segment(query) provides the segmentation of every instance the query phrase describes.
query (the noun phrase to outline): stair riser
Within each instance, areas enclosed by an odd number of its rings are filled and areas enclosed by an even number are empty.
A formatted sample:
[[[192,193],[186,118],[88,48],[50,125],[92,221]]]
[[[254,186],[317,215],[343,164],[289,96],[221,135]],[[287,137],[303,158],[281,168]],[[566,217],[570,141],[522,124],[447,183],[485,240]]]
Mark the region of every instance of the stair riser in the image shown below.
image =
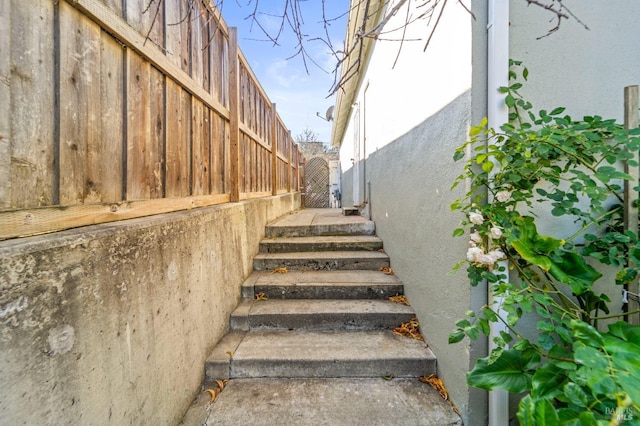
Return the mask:
[[[375,235],[375,226],[372,222],[363,223],[336,225],[293,226],[266,227],[266,237],[293,237],[316,236],[333,236],[356,235]]]
[[[279,360],[275,361],[232,361],[230,369],[230,378],[235,379],[265,377],[292,378],[327,378],[350,377],[381,377],[385,376],[404,377],[418,377],[436,373],[436,360],[412,359],[378,359],[376,360],[350,361],[331,360],[320,361]]]
[[[303,243],[289,242],[285,243],[269,242],[261,242],[259,251],[262,253],[285,253],[307,251],[376,251],[382,249],[383,245],[381,242],[373,242],[333,243]]]
[[[254,299],[256,293],[264,293],[267,298],[272,299],[346,299],[350,300],[365,299],[387,299],[392,296],[404,294],[403,285],[373,286],[334,286],[318,285],[292,286],[256,285],[252,288],[243,287],[243,298],[248,299]]]
[[[255,270],[260,271],[267,271],[285,267],[288,270],[378,270],[384,267],[389,267],[390,264],[388,258],[358,259],[324,259],[320,260],[306,259],[279,259],[254,259],[253,265]]]
[[[311,330],[377,330],[393,329],[404,322],[408,322],[415,316],[415,312],[406,314],[398,313],[361,313],[357,314],[347,313],[318,313],[312,314],[267,315],[231,316],[231,329],[246,331],[253,329],[285,329],[292,330],[296,329]]]

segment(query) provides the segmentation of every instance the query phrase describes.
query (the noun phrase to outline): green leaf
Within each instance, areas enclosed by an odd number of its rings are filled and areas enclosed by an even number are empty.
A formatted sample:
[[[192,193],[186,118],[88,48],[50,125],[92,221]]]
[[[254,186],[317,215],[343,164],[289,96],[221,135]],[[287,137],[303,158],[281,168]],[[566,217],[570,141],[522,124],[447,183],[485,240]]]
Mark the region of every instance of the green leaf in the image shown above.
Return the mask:
[[[549,113],[549,115],[558,115],[565,111],[566,108],[562,107],[557,107],[559,108],[556,108]]]
[[[490,173],[494,166],[493,162],[489,161],[485,161],[482,165],[483,172]]]
[[[498,322],[498,317],[496,313],[489,307],[486,306],[482,308],[482,312],[486,319],[492,322]]]
[[[465,335],[464,331],[462,330],[456,330],[449,334],[448,341],[448,343],[451,344],[457,343],[464,339]]]
[[[586,263],[585,259],[577,253],[562,251],[551,263],[548,270],[553,277],[559,281],[568,284],[576,295],[580,296],[593,285],[594,282],[603,275]]]
[[[458,228],[453,231],[453,237],[455,237],[459,236],[464,235],[465,231],[465,230],[461,228]]]
[[[567,380],[566,372],[557,366],[555,362],[550,361],[538,369],[537,369],[532,378],[532,388],[531,395],[537,399],[552,398],[561,392],[562,386]]]
[[[586,412],[582,412],[579,416],[579,420],[580,426],[598,426],[598,423],[593,413],[588,411],[584,411]]]
[[[607,358],[605,354],[599,350],[593,347],[587,346],[579,346],[575,351],[574,358],[577,363],[596,369],[605,369],[609,366]]]
[[[518,408],[517,417],[521,426],[536,426],[535,419],[535,404],[532,399],[530,395],[527,395],[521,399]]]
[[[603,346],[605,342],[603,336],[593,327],[587,323],[583,321],[577,320],[571,320],[571,328],[574,332],[574,335],[577,340],[588,346],[598,348]]]
[[[508,94],[505,98],[505,103],[508,107],[512,108],[515,104],[515,98],[510,94]]]
[[[535,407],[535,424],[539,426],[555,426],[559,424],[559,419],[558,414],[556,408],[552,405],[551,401],[545,399],[536,402]]]
[[[470,386],[481,388],[487,390],[502,389],[512,393],[520,393],[531,389],[531,377],[533,376],[534,368],[540,363],[540,356],[536,353],[527,355],[517,350],[512,349],[503,351],[500,357],[490,364],[488,362],[488,357],[479,359],[474,367],[467,375],[467,381]]]
[[[631,283],[638,275],[638,270],[635,268],[628,267],[630,268],[624,268],[620,270],[616,273],[615,281],[616,285],[623,285]]]
[[[569,382],[563,387],[564,395],[570,403],[575,405],[579,407],[586,407],[589,403],[589,397],[585,391],[577,384],[573,382]]]

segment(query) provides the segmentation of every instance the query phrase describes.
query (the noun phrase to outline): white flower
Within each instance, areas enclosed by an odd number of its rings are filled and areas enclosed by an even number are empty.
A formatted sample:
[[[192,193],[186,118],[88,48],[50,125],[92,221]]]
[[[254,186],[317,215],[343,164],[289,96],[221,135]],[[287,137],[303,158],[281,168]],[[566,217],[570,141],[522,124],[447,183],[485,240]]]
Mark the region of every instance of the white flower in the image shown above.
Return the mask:
[[[501,228],[497,227],[492,227],[490,231],[490,237],[495,240],[495,239],[499,239],[502,237],[503,233]]]
[[[477,257],[476,262],[487,266],[490,268],[492,268],[496,262],[504,257],[504,253],[498,250],[494,250],[486,254],[483,254]]]
[[[477,247],[470,247],[467,252],[467,260],[471,262],[478,262],[480,257],[484,255],[484,251],[481,248]]]
[[[470,240],[475,243],[480,243],[482,242],[482,238],[478,232],[476,231],[470,234]]]
[[[507,190],[503,190],[499,192],[498,192],[495,197],[498,201],[503,203],[507,202],[511,200],[511,192]]]
[[[496,259],[496,261],[501,260],[504,258],[505,258],[505,254],[501,251],[499,250],[493,250],[488,253],[489,256]]]
[[[477,210],[474,212],[470,212],[469,215],[469,219],[473,224],[480,225],[484,222],[484,219],[481,213]]]

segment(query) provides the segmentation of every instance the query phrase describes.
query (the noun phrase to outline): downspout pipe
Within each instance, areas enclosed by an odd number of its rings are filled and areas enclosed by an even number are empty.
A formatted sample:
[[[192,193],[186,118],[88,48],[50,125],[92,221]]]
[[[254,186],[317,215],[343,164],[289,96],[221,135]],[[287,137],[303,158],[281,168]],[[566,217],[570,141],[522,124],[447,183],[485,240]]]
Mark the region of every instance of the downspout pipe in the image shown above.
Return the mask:
[[[487,88],[487,109],[488,127],[497,129],[508,122],[508,109],[505,103],[505,95],[499,92],[500,87],[508,86],[509,56],[509,0],[488,0],[488,22],[487,29],[488,33]],[[507,426],[509,422],[509,394],[503,390],[489,391],[489,404],[488,408],[489,426]],[[492,323],[489,338],[488,346],[490,351],[495,348],[494,337],[499,336],[500,331],[507,331],[505,325],[500,323]],[[495,298],[488,294],[489,303],[496,302],[499,307],[502,301]],[[508,274],[509,269],[507,262],[501,262],[500,266],[504,266]],[[497,311],[501,316],[506,317],[505,312]]]

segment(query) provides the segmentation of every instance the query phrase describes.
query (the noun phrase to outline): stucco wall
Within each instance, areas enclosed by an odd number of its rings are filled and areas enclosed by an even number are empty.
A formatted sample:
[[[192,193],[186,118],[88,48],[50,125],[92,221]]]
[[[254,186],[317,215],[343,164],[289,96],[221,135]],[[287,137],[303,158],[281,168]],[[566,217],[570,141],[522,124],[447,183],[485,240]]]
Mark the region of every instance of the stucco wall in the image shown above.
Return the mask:
[[[299,207],[299,193],[82,228],[30,238],[0,242],[0,401],[0,424],[27,424],[50,425],[72,424],[113,425],[138,424],[176,425],[199,390],[203,377],[205,357],[227,329],[229,315],[240,299],[240,286],[252,268],[252,262],[266,223]]]
[[[483,356],[483,341],[472,344],[468,341],[454,345],[448,345],[448,334],[453,330],[455,321],[464,317],[464,313],[477,301],[485,301],[483,289],[471,289],[464,271],[450,276],[451,269],[466,251],[467,242],[462,239],[453,239],[451,235],[460,219],[449,207],[454,200],[462,195],[460,191],[450,192],[450,185],[460,171],[452,159],[452,141],[464,141],[470,119],[471,96],[468,92],[406,134],[371,155],[368,160],[371,189],[371,212],[379,236],[383,239],[386,252],[390,255],[392,268],[405,285],[406,295],[417,313],[427,342],[438,358],[438,374],[443,380],[452,398],[469,424],[484,424],[483,395],[479,393],[471,397],[466,386],[466,375],[473,357]]]

